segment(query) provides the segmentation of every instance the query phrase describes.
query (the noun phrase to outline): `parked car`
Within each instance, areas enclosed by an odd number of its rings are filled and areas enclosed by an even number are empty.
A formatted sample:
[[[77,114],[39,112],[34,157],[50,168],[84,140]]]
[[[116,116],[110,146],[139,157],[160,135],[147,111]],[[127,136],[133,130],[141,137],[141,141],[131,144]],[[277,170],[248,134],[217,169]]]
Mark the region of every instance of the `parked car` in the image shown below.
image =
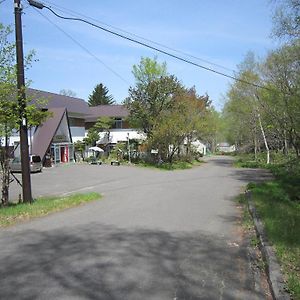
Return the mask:
[[[30,171],[33,172],[41,172],[43,167],[41,159],[41,157],[37,155],[30,155],[29,159],[30,163]],[[19,157],[15,157],[10,163],[10,168],[12,172],[20,172],[22,171],[21,162],[21,158]]]

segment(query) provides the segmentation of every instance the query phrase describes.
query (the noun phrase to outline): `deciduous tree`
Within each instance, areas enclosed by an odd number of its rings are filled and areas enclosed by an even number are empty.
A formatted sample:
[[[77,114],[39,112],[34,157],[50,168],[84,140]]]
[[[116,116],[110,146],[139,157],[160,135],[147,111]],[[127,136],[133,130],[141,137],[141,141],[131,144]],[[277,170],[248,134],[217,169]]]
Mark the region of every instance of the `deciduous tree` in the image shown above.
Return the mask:
[[[59,92],[60,96],[61,95],[72,97],[76,97],[76,93],[73,91],[69,89],[61,89]]]
[[[15,44],[10,39],[12,32],[11,26],[5,26],[0,23],[0,137],[1,135],[0,144],[0,158],[2,177],[1,175],[2,185],[2,205],[7,205],[9,197],[9,185],[11,181],[9,165],[9,159],[10,155],[9,150],[9,138],[14,129],[18,130],[20,123],[20,110],[17,98],[16,70],[15,51]],[[47,117],[47,113],[43,112],[34,104],[29,104],[30,99],[27,99],[25,114],[29,126],[38,126],[42,120]],[[32,50],[25,58],[25,65],[27,69],[30,66],[34,59],[34,53]]]

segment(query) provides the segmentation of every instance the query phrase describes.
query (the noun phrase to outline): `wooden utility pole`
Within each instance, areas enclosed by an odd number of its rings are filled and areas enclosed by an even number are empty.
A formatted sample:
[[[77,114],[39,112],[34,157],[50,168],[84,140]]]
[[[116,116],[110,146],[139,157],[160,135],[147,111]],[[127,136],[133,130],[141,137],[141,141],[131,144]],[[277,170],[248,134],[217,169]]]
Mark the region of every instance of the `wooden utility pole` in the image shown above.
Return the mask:
[[[23,48],[22,27],[22,23],[21,19],[22,9],[20,2],[20,0],[14,0],[15,25],[16,47],[17,74],[18,103],[19,104],[20,128],[20,144],[22,176],[22,183],[23,201],[31,203],[32,201],[31,181],[30,172],[29,152],[28,141],[28,134],[26,112],[25,113],[26,105],[25,84],[24,67]]]

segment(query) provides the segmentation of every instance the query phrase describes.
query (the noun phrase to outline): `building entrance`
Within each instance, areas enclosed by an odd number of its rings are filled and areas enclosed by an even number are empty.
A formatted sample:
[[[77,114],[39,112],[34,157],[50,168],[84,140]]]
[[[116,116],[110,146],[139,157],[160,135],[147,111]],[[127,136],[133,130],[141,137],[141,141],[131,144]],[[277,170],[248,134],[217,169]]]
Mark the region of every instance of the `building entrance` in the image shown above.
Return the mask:
[[[74,145],[71,143],[53,143],[51,146],[51,155],[52,161],[54,164],[63,163],[74,162]]]

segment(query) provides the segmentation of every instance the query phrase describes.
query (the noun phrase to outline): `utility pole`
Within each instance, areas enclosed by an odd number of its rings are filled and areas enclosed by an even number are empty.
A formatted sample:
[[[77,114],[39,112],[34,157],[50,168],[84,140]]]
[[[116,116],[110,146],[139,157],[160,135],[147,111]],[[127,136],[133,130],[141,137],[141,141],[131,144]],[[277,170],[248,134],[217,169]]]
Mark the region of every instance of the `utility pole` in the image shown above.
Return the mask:
[[[24,68],[23,48],[22,27],[22,23],[21,19],[22,9],[20,2],[20,0],[14,0],[15,25],[16,47],[17,73],[18,105],[19,103],[20,131],[20,144],[22,176],[22,182],[23,202],[27,202],[31,203],[32,201],[31,181],[30,172],[28,138],[27,119],[25,111],[26,107],[25,83]]]

